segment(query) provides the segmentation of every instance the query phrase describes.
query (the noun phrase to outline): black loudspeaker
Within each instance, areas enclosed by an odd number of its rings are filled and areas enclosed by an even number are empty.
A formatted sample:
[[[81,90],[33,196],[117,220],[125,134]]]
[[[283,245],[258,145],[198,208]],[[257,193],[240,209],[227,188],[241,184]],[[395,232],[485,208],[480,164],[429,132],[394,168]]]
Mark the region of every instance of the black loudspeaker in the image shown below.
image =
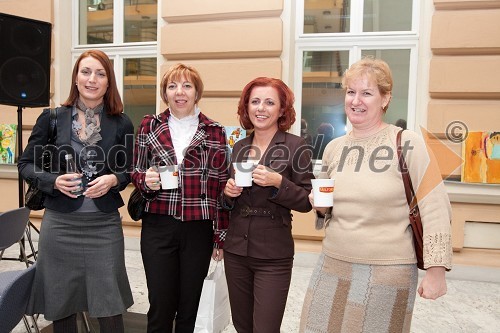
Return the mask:
[[[0,104],[28,107],[37,107],[50,106],[50,91],[51,31],[52,25],[46,22],[0,13]]]

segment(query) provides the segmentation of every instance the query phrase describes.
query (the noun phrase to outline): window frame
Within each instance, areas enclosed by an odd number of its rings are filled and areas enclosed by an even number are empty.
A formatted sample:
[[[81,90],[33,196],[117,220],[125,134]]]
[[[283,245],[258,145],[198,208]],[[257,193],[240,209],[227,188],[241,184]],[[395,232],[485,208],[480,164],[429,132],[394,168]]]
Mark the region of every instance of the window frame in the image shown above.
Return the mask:
[[[146,47],[158,44],[158,41],[154,42],[124,42],[125,0],[113,0],[113,43],[93,44],[79,44],[79,32],[81,15],[80,17],[80,0],[72,0],[74,11],[73,9],[72,40],[72,49],[87,49],[98,48],[100,49],[112,47]],[[160,24],[159,7],[158,5],[157,16],[158,27]],[[159,31],[157,26],[157,36],[159,36]]]
[[[412,27],[411,31],[362,32],[363,18],[363,8],[364,0],[351,0],[350,32],[342,33],[304,33],[304,7],[305,1],[297,1],[295,8],[296,13],[294,47],[294,73],[293,88],[295,95],[297,119],[302,119],[302,77],[303,55],[305,51],[349,51],[349,65],[360,59],[363,50],[377,50],[406,49],[410,51],[409,68],[408,97],[407,124],[408,129],[414,129],[417,124],[417,94],[418,60],[420,36],[418,32],[420,19],[420,1],[413,0],[412,7]],[[292,133],[299,135],[300,131],[300,122],[296,122],[291,129]],[[347,129],[351,130],[351,125],[347,119]]]

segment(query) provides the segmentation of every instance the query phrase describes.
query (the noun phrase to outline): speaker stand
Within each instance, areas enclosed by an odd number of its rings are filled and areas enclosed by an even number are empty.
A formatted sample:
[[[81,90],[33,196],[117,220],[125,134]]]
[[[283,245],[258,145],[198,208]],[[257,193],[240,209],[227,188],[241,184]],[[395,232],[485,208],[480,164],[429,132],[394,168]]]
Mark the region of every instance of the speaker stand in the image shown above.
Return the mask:
[[[17,131],[18,155],[18,159],[22,154],[23,150],[22,135],[22,106],[18,106],[17,109],[17,124],[18,122]],[[18,193],[19,207],[23,207],[24,205],[24,182],[21,176],[19,174],[18,176]]]

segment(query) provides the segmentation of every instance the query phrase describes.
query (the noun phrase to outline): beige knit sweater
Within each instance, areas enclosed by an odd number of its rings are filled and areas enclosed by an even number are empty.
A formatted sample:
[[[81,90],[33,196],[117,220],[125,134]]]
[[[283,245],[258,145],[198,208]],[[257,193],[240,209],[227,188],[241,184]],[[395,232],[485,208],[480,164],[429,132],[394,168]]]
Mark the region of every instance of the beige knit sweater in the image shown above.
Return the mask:
[[[323,241],[323,251],[330,257],[354,263],[389,265],[396,264],[411,264],[416,262],[408,216],[408,207],[397,159],[396,144],[396,134],[400,128],[390,125],[370,137],[358,139],[349,134],[334,140],[326,147],[323,157],[323,166],[330,177],[335,179],[334,204],[332,211],[332,218],[326,221],[325,228],[326,236]],[[452,254],[450,225],[451,209],[448,196],[437,167],[432,168],[428,151],[422,138],[413,131],[403,131],[402,146],[407,146],[405,159],[408,166],[414,189],[422,189],[426,183],[428,188],[418,195],[424,235],[424,267],[443,266],[451,270],[451,258]]]

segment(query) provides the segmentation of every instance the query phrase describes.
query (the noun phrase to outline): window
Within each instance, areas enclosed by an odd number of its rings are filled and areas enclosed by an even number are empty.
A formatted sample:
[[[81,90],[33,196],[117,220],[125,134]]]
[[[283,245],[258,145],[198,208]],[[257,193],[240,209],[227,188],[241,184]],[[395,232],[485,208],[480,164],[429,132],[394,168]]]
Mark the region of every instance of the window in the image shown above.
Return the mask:
[[[124,87],[123,98],[125,113],[129,115],[136,128],[140,123],[144,115],[149,114],[154,114],[156,111],[156,65],[157,67],[156,57],[153,58],[149,57],[147,58],[128,58],[124,59],[124,74],[123,78]]]
[[[156,89],[157,57],[157,14],[158,8],[156,0],[72,0],[77,9],[73,22],[78,22],[73,30],[73,56],[75,60],[85,49],[98,48],[106,52],[113,61],[117,81],[124,105],[124,111],[132,120],[136,129],[145,114],[155,114],[157,95]]]
[[[360,31],[363,32],[379,32],[412,31],[412,0],[367,0],[363,1],[357,0],[304,0],[304,7],[303,34],[312,34],[345,33]],[[358,21],[355,18],[363,18]],[[363,26],[358,26],[360,22]]]
[[[116,44],[140,42],[157,42],[157,0],[79,0],[79,18],[78,41],[78,45],[99,44]]]
[[[307,131],[312,138],[314,159],[321,159],[324,146],[334,138],[346,134],[350,127],[344,112],[344,92],[341,86],[342,75],[349,65],[364,56],[371,55],[386,61],[391,68],[394,78],[393,98],[385,119],[387,123],[394,123],[399,119],[407,120],[409,128],[413,127],[415,115],[415,97],[418,36],[417,17],[416,17],[418,1],[406,0],[306,0],[297,2],[298,21],[295,42],[295,72],[301,75],[296,75],[295,88],[298,111],[302,119],[300,132],[305,136]]]

